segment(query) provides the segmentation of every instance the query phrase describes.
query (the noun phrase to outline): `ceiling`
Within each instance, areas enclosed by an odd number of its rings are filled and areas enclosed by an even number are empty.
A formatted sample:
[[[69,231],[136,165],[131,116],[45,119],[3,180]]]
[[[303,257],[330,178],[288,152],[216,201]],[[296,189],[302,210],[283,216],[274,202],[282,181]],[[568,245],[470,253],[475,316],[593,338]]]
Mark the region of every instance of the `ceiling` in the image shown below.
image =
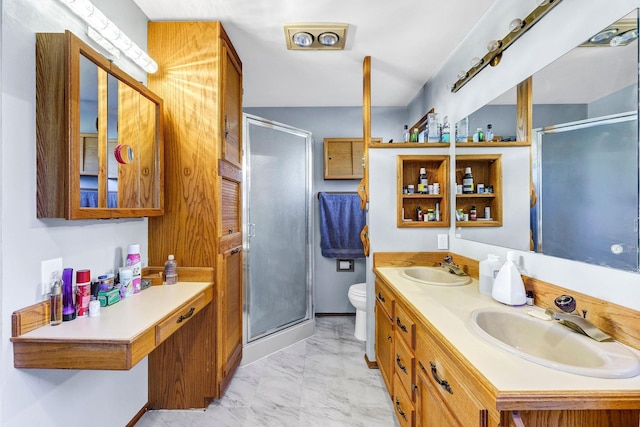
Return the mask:
[[[212,20],[221,21],[243,63],[244,107],[327,106],[362,106],[362,64],[365,56],[372,56],[372,106],[407,106],[427,80],[432,76],[495,0],[402,0],[398,3],[386,0],[334,0],[312,1],[276,0],[180,0],[134,0],[151,21],[174,20]],[[291,51],[286,49],[283,24],[294,22],[332,22],[349,24],[345,51]]]

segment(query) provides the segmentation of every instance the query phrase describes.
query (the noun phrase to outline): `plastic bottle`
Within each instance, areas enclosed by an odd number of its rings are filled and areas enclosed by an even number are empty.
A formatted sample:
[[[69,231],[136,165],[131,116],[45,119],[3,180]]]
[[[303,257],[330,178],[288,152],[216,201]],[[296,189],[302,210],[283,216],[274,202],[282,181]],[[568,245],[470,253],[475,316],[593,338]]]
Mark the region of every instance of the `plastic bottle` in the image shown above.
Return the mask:
[[[487,259],[480,261],[479,266],[480,270],[479,281],[479,290],[481,294],[491,296],[495,279],[502,265],[498,256],[492,254],[488,254]]]
[[[516,255],[512,250],[507,253],[507,260],[500,269],[496,277],[492,291],[492,296],[495,300],[505,304],[513,306],[522,305],[526,303],[526,296],[524,284],[520,273],[515,263]]]
[[[470,167],[466,167],[464,176],[463,177],[463,189],[462,193],[465,194],[473,194],[474,192],[474,182],[472,173]]]
[[[477,210],[475,206],[471,206],[469,214],[469,220],[474,221],[478,220],[477,219]]]
[[[427,192],[428,181],[426,173],[426,168],[420,168],[419,178],[418,185],[418,193],[424,194],[428,193]]]
[[[165,283],[167,285],[172,285],[178,283],[177,270],[176,272],[177,263],[175,259],[174,260],[174,255],[169,255],[164,265],[164,269]]]
[[[491,142],[493,140],[494,134],[493,136],[492,124],[488,124],[487,127],[486,134],[485,132],[484,138],[487,142]]]
[[[404,125],[403,136],[403,141],[405,142],[409,142],[409,136],[410,138],[408,127],[408,125]]]
[[[50,324],[53,326],[58,325],[62,323],[62,311],[63,305],[61,280],[55,280],[51,288],[50,299]]]
[[[418,135],[419,131],[418,128],[414,128],[411,133],[410,138],[410,142],[418,142]]]
[[[126,261],[126,266],[131,268],[133,276],[132,280],[133,292],[135,293],[139,293],[141,289],[141,273],[142,265],[141,267],[140,244],[130,244],[127,251],[128,253]]]
[[[70,321],[76,319],[76,308],[74,303],[73,280],[73,268],[64,268],[62,276],[63,312],[63,321]]]

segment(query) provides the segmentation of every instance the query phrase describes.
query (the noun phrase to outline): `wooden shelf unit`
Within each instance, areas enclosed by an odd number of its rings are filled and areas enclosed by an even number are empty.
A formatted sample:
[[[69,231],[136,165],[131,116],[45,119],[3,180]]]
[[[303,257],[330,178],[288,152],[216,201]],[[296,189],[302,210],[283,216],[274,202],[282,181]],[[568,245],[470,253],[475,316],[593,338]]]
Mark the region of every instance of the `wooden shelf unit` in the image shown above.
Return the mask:
[[[449,216],[449,171],[450,157],[446,155],[398,155],[397,160],[397,227],[449,227],[450,223]],[[439,194],[403,194],[403,188],[410,184],[414,185],[416,192],[418,188],[419,172],[424,166],[429,184],[440,183],[440,189]],[[436,209],[436,203],[439,203],[440,213],[440,221],[417,221],[416,208],[420,206],[425,217],[428,209]],[[413,220],[407,222],[404,218]]]
[[[470,167],[474,178],[474,191],[477,191],[477,184],[484,184],[485,188],[489,185],[493,185],[493,193],[456,194],[456,209],[462,208],[464,213],[468,213],[472,206],[476,207],[478,220],[472,221],[456,221],[456,226],[461,227],[497,227],[502,226],[502,159],[500,154],[475,154],[471,155],[456,155],[456,183],[461,185],[466,167]],[[490,206],[492,220],[488,220],[484,219],[484,207]]]

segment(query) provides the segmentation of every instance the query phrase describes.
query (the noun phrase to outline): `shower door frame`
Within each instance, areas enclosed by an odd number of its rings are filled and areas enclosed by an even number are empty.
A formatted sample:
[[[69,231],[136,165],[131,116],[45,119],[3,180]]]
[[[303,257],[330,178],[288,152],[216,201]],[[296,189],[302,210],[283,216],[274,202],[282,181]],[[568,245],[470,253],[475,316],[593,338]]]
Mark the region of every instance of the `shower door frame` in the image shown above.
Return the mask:
[[[243,346],[247,347],[257,343],[266,338],[280,335],[274,340],[276,347],[289,345],[291,339],[295,341],[305,337],[313,332],[314,309],[313,304],[313,240],[312,177],[312,161],[313,141],[311,132],[249,114],[243,113],[243,133],[245,137],[243,143],[243,180],[244,184],[243,201],[243,227],[246,232],[243,235],[243,286]],[[306,199],[305,204],[306,216],[305,220],[306,224],[306,297],[307,305],[305,318],[295,320],[251,337],[250,286],[250,267],[251,249],[250,240],[254,232],[254,227],[251,221],[251,207],[250,202],[251,186],[250,173],[251,169],[250,152],[250,125],[255,125],[305,138],[305,158],[306,166],[305,189]],[[298,325],[302,326],[296,331],[292,331],[291,338],[283,337],[288,329],[294,329]],[[274,351],[278,349],[272,346],[268,351]],[[249,363],[253,357],[249,356]]]

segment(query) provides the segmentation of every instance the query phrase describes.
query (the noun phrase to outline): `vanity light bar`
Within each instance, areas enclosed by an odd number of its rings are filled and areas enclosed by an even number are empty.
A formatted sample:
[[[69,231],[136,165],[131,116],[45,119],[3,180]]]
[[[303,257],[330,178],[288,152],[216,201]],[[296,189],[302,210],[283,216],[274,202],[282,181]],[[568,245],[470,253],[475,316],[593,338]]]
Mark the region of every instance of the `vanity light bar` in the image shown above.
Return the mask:
[[[105,50],[112,56],[116,59],[119,59],[121,54],[120,50],[119,50],[103,37],[92,27],[88,26],[87,31],[87,35]]]
[[[525,19],[514,19],[509,26],[509,33],[501,40],[492,40],[489,44],[488,48],[489,52],[482,57],[479,61],[474,61],[475,66],[473,66],[467,71],[460,72],[457,77],[459,79],[451,86],[451,92],[455,93],[477,74],[488,65],[496,66],[500,61],[503,52],[520,37],[533,26],[552,9],[563,0],[538,0],[538,5]]]
[[[157,63],[137,45],[96,7],[88,0],[59,0],[68,8],[87,23],[89,27],[93,29],[139,66],[148,73],[155,73],[158,68]]]

